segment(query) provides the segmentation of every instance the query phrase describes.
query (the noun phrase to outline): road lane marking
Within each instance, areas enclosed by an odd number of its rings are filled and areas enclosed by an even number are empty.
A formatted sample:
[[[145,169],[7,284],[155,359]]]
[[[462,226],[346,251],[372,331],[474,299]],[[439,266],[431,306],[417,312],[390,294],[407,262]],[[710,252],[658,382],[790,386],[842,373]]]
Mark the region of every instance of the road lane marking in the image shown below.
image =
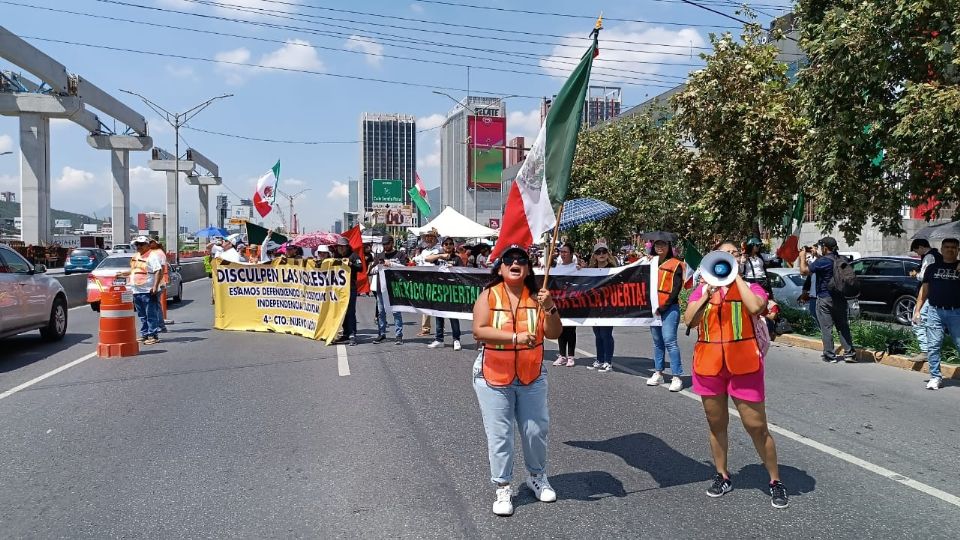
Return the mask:
[[[0,394],[0,400],[4,399],[20,391],[74,366],[96,356],[96,352],[92,352],[92,353],[57,368]]]
[[[351,374],[347,356],[346,346],[342,345],[337,345],[338,367],[339,377],[348,376]]]
[[[889,469],[864,460],[853,455],[769,422],[767,427],[772,432],[861,468],[936,498],[954,506],[960,507],[960,497],[923,483]],[[676,393],[701,403],[701,397],[686,389]],[[589,357],[596,357],[596,354],[576,347],[576,352]],[[733,416],[740,418],[739,412],[732,406],[727,408]],[[661,387],[668,387],[669,385],[665,383]]]

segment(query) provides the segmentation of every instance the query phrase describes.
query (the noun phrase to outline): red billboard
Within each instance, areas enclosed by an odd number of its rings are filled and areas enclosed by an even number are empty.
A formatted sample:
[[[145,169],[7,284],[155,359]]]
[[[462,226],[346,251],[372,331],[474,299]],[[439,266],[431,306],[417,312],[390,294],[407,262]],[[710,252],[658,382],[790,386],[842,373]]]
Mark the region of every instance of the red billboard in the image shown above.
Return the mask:
[[[501,117],[468,116],[468,135],[470,142],[468,146],[468,187],[497,188],[501,185],[501,178],[505,163],[506,119]]]

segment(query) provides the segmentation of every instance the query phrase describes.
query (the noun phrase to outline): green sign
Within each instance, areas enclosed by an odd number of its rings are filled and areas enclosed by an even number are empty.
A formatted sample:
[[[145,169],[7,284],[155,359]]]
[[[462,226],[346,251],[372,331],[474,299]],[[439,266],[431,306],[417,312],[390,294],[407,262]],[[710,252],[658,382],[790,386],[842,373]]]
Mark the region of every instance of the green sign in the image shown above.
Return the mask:
[[[371,190],[372,200],[373,203],[404,203],[404,193],[403,180],[383,179],[373,179],[371,182],[372,186]]]

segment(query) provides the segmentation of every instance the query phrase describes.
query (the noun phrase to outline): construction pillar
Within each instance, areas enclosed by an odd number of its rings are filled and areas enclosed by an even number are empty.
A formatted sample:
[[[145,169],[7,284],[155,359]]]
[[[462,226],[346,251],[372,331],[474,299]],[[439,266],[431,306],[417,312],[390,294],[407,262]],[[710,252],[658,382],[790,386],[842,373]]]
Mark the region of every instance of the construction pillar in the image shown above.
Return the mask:
[[[49,118],[40,114],[24,112],[20,114],[20,131],[19,135],[21,156],[21,203],[22,239],[25,244],[44,245],[50,243],[50,155]]]
[[[168,252],[172,250],[178,251],[179,239],[178,223],[179,209],[177,178],[177,172],[167,172],[166,218],[165,242],[164,246]]]
[[[198,185],[199,204],[198,230],[202,230],[210,225],[209,220],[209,186],[205,185]]]
[[[130,243],[130,211],[129,168],[129,151],[122,149],[112,149],[111,154],[111,166],[113,179],[112,196],[112,239],[113,245]]]

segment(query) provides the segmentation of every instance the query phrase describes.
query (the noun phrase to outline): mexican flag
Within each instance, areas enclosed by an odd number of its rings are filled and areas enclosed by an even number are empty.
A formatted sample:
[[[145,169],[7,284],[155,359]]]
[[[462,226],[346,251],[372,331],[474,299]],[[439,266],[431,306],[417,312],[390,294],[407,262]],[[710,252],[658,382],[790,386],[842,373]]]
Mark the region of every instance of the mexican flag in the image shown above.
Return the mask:
[[[777,256],[790,265],[797,260],[800,255],[799,248],[799,236],[803,222],[805,207],[805,198],[801,192],[797,197],[793,211],[785,216],[783,222],[785,229],[792,232],[777,250]]]
[[[427,195],[425,187],[418,173],[416,175],[416,184],[408,190],[408,194],[413,202],[417,207],[420,214],[423,218],[428,218],[431,213],[431,208],[426,198]]]
[[[685,239],[683,240],[684,278],[684,287],[688,289],[693,288],[694,284],[693,278],[696,271],[699,267],[703,257],[694,244],[689,240]]]
[[[265,174],[258,179],[256,192],[254,196],[254,206],[261,217],[266,217],[271,211],[275,200],[277,185],[279,180],[280,164],[279,159],[276,164]]]
[[[564,202],[569,182],[571,168],[581,124],[582,112],[589,83],[593,60],[598,54],[598,35],[602,22],[598,20],[593,36],[593,42],[555,98],[544,123],[510,190],[504,211],[498,239],[491,253],[491,258],[498,258],[500,253],[512,244],[528,247],[556,225],[556,209]]]

